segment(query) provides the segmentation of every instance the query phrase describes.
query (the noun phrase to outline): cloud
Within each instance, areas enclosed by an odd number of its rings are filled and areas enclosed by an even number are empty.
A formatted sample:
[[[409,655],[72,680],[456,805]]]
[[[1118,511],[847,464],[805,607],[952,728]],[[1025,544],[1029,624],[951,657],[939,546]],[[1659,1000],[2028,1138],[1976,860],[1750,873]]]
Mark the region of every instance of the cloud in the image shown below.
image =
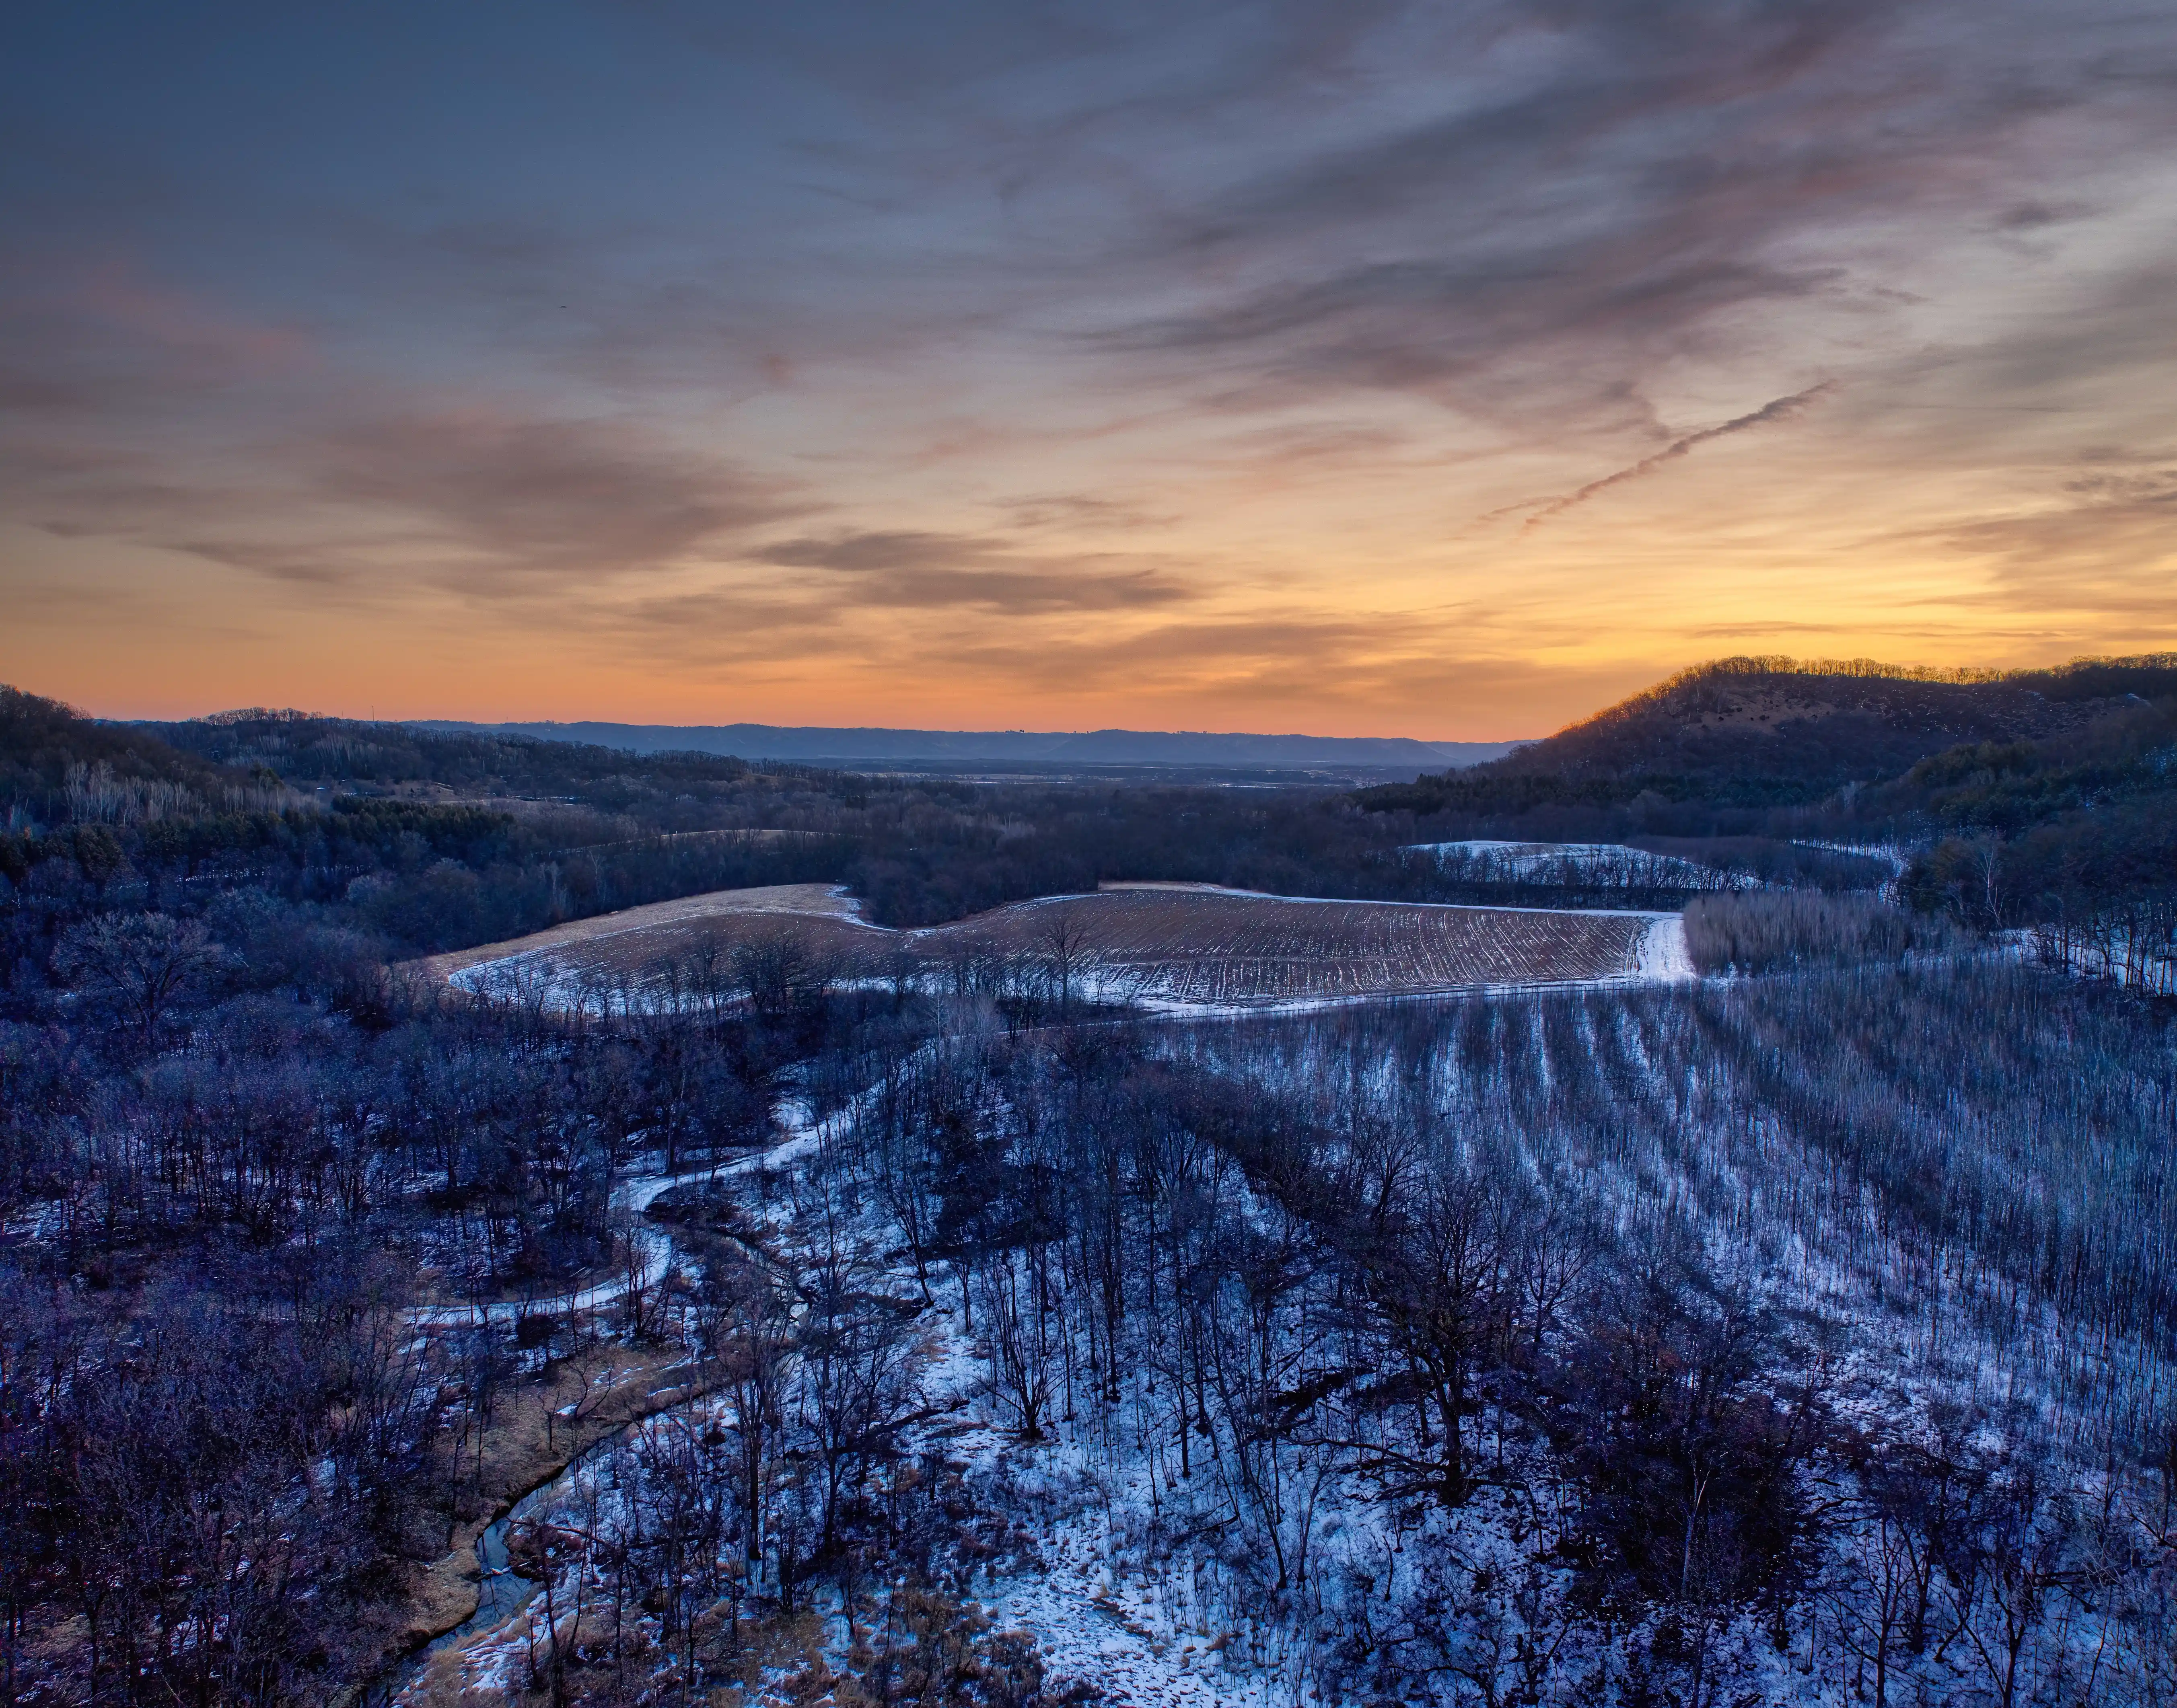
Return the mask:
[[[873,531],[787,539],[767,545],[752,554],[756,560],[787,566],[822,569],[852,573],[925,570],[954,565],[964,561],[985,560],[1001,554],[989,543],[948,534],[905,531]]]
[[[195,460],[140,452],[99,439],[41,445],[17,462],[13,485],[18,510],[56,535],[129,538],[294,584],[330,587],[373,582],[385,589],[421,581],[472,596],[505,597],[715,559],[761,529],[809,510],[809,499],[788,483],[690,452],[638,426],[607,420],[527,417],[508,410],[471,407],[388,415],[276,444],[231,447]]]
[[[1217,368],[1225,407],[1248,408],[1354,388],[1426,393],[1484,416],[1583,414],[1622,422],[1629,414],[1626,380],[1644,365],[1625,349],[1599,368],[1573,351],[1658,338],[1683,341],[1703,316],[1754,302],[1798,299],[1831,286],[1840,276],[1835,268],[1784,268],[1738,258],[1649,253],[1663,246],[1629,238],[1621,243],[1569,239],[1562,255],[1491,263],[1409,260],[1370,264],[1296,285],[1283,285],[1197,313],[1125,327],[1103,336],[1110,348],[1202,360]]]
[[[372,565],[346,552],[306,544],[278,544],[235,538],[176,536],[158,542],[163,548],[249,571],[270,580],[303,587],[325,590],[343,588],[366,577]]]
[[[1530,532],[1549,519],[1584,503],[1601,492],[1640,477],[1671,461],[1683,457],[1698,446],[1729,435],[1790,418],[1818,399],[1836,390],[1835,382],[1825,381],[1793,395],[1776,399],[1756,410],[1715,427],[1681,437],[1661,451],[1549,502],[1526,520],[1521,532]]]
[[[1018,551],[1005,541],[948,533],[904,531],[871,531],[794,538],[773,543],[750,554],[756,562],[835,572],[853,578],[832,595],[845,604],[900,608],[974,607],[992,613],[1025,616],[1064,611],[1121,611],[1174,603],[1194,597],[1191,590],[1166,579],[1156,568],[1114,569],[1128,559],[1105,554],[1067,554]]]
[[[2074,470],[2083,444],[2148,445],[2171,379],[2173,55],[2164,19],[2115,0],[1269,0],[1056,13],[976,0],[928,18],[849,0],[798,12],[623,9],[505,68],[466,36],[369,68],[267,36],[227,90],[233,125],[203,127],[163,28],[110,42],[62,19],[99,79],[31,79],[8,122],[27,166],[9,180],[14,258],[0,263],[0,426],[9,516],[59,534],[161,545],[259,577],[289,613],[369,600],[462,623],[674,658],[999,681],[1033,699],[1074,671],[1126,706],[1137,688],[1329,704],[1511,690],[1490,661],[1654,651],[1659,628],[1716,619],[1760,543],[1789,540],[1759,581],[1803,617],[1818,556],[1887,543],[1944,568],[1852,619],[1869,627],[1944,588],[2011,633],[2044,600],[2152,620],[2171,520],[2159,452]],[[1634,546],[1699,592],[1634,599],[1569,528],[1509,559],[1478,512],[1547,520],[1684,458],[1685,510]],[[1808,473],[1721,507],[1704,503],[1758,455]],[[1727,460],[1692,451],[1807,411],[1833,374],[1841,400]],[[1688,397],[1776,401],[1694,433]],[[404,122],[358,156],[352,115],[392,104]],[[1444,603],[1392,617],[1352,616],[1421,593],[1431,576]],[[279,150],[235,150],[232,137],[276,124]],[[216,590],[213,571],[175,559],[174,586]],[[1496,599],[1520,620],[1446,616]],[[2051,467],[2106,482],[2062,490]]]
[[[1079,532],[1134,530],[1169,526],[1180,519],[1175,512],[1149,510],[1109,498],[1076,494],[1045,494],[1007,501],[1001,508],[1014,527],[1029,529],[1059,529]]]
[[[1023,615],[1074,612],[1132,610],[1179,603],[1193,597],[1189,592],[1144,570],[1131,574],[1080,576],[1055,568],[1032,571],[929,570],[884,576],[858,592],[855,602],[871,606],[925,609],[970,605],[992,614]]]
[[[2177,631],[2177,467],[2092,475],[2066,483],[2063,494],[2039,509],[1962,521],[1912,535],[1918,543],[1937,543],[1990,565],[1990,581],[1978,601],[2013,612],[2085,615],[2146,627],[2134,631],[2164,635]]]
[[[696,456],[641,428],[608,421],[527,418],[498,411],[470,409],[395,417],[339,433],[317,449],[311,484],[325,498],[359,506],[412,530],[421,548],[441,555],[443,573],[472,586],[505,578],[623,573],[674,563],[802,509],[778,482],[756,477],[721,460]]]
[[[2092,24],[2060,34],[2028,8],[1846,3],[1764,6],[1574,2],[1467,8],[1440,38],[1416,30],[1412,50],[1439,78],[1436,100],[1383,103],[1402,120],[1312,147],[1306,123],[1263,150],[1269,165],[1173,209],[1144,231],[1142,268],[1163,273],[1155,313],[1111,315],[1084,337],[1101,355],[1153,359],[1216,408],[1258,410],[1356,392],[1409,393],[1523,436],[1556,438],[1652,427],[1650,399],[1663,375],[1694,359],[1743,370],[1848,370],[1880,364],[1881,331],[1926,299],[1914,263],[1976,232],[2039,229],[2092,204],[2074,182],[2128,155],[2144,162],[2177,126],[2177,105],[2156,112],[2151,90],[2168,88],[2170,60],[2139,16],[2098,11]],[[2136,83],[2109,74],[2119,59],[2136,68]]]
[[[929,641],[906,663],[928,678],[966,673],[1041,699],[1060,684],[1067,694],[1098,696],[1105,703],[1165,708],[1160,716],[1246,718],[1257,728],[1306,708],[1315,716],[1376,713],[1397,706],[1400,720],[1410,723],[1417,710],[1491,735],[1527,736],[1635,687],[1661,670],[1614,663],[1554,667],[1476,640],[1458,612],[1429,609],[1385,612],[1359,618],[1332,611],[1293,607],[1255,614],[1184,619],[1118,635],[1091,631],[1018,636],[984,632]]]
[[[156,279],[131,257],[21,259],[0,271],[0,411],[46,422],[112,410],[139,415],[148,407],[192,403],[254,382],[277,381],[314,367],[319,355],[313,337],[298,326],[253,319]]]

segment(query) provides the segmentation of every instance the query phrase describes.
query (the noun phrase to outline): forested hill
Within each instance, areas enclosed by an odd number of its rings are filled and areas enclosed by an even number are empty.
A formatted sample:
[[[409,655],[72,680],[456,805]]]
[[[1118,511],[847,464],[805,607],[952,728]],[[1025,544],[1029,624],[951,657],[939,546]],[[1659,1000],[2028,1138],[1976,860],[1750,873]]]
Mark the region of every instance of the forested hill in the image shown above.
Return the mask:
[[[1360,813],[1323,789],[1279,791],[1077,784],[987,785],[947,778],[876,778],[701,754],[633,754],[577,744],[477,732],[445,733],[265,711],[130,728],[102,724],[57,702],[14,694],[14,722],[0,732],[0,918],[26,919],[48,904],[69,914],[116,905],[193,912],[230,890],[275,898],[398,958],[500,940],[573,919],[712,890],[810,881],[848,884],[879,923],[930,925],[1029,897],[1093,889],[1104,879],[1176,878],[1297,893],[1426,898],[1434,876],[1386,858],[1406,836],[1404,823]]]
[[[231,892],[276,899],[335,932],[360,931],[356,953],[414,952],[522,932],[561,920],[714,888],[844,877],[850,813],[867,799],[862,779],[701,756],[642,756],[516,738],[438,736],[294,714],[248,714],[190,723],[134,727],[102,723],[60,702],[0,686],[0,912],[14,927],[122,906],[193,914]]]
[[[633,753],[565,738],[550,739],[486,730],[440,731],[411,726],[254,708],[203,718],[140,725],[144,733],[177,749],[230,767],[271,769],[299,788],[352,789],[419,794],[508,795],[573,799],[619,811],[641,801],[684,795],[707,797],[748,788],[752,778],[829,778],[805,767],[750,763],[736,756],[689,751]]]
[[[0,810],[42,810],[45,797],[64,796],[74,772],[79,789],[90,770],[103,766],[106,775],[126,786],[161,785],[200,797],[214,795],[223,787],[248,782],[246,773],[230,773],[200,756],[183,752],[150,732],[95,722],[57,702],[0,683]]]
[[[1907,670],[1862,661],[1803,663],[1776,657],[1730,658],[1699,666],[1488,765],[1363,793],[1362,804],[1380,809],[1516,812],[1550,805],[1605,806],[1645,797],[1738,807],[1786,806],[1818,801],[1847,785],[1894,779],[1923,760],[1955,748],[2047,740],[2076,734],[2129,707],[2177,694],[2177,655],[2078,661],[2056,668],[2008,673]]]

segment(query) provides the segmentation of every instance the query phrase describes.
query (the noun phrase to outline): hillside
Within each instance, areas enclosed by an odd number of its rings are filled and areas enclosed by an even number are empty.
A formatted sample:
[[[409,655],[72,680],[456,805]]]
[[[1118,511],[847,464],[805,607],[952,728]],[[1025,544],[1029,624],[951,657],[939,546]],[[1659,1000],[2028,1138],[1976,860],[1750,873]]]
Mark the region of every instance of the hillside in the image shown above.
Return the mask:
[[[858,780],[705,756],[641,760],[599,749],[501,738],[445,738],[293,714],[254,713],[183,723],[134,727],[102,723],[58,701],[0,686],[0,915],[19,941],[46,941],[45,922],[106,905],[179,907],[228,890],[323,909],[322,923],[417,948],[441,947],[466,934],[510,936],[548,922],[748,882],[838,880],[846,857],[836,836],[733,834],[797,812],[809,816],[863,788]],[[673,835],[684,827],[724,834]]]
[[[221,766],[271,771],[302,790],[396,794],[421,799],[508,797],[577,802],[613,813],[650,809],[649,816],[687,818],[692,807],[775,794],[800,781],[826,790],[839,781],[801,767],[751,765],[736,757],[686,750],[634,753],[580,741],[477,729],[448,730],[254,708],[204,718],[140,725],[145,735]]]
[[[1859,661],[1800,663],[1783,658],[1732,658],[1698,666],[1490,764],[1364,794],[1364,805],[1421,810],[1517,811],[1551,804],[1607,805],[1648,795],[1720,806],[1761,807],[1811,804],[1849,784],[1882,782],[1935,755],[1961,746],[2045,741],[2071,735],[2144,701],[2177,693],[2177,658],[2080,660],[2056,668],[2001,674],[1911,670]]]
[[[138,818],[145,816],[146,802],[216,802],[225,789],[251,779],[173,747],[150,733],[97,722],[65,705],[0,683],[0,810],[25,820]]]

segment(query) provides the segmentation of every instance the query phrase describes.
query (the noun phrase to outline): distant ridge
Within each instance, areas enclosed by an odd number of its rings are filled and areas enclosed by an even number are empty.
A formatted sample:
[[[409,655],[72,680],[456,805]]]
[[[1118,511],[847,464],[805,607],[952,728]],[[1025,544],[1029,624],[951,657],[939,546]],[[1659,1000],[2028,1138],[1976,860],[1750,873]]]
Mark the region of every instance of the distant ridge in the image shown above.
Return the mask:
[[[1775,656],[1729,658],[1693,667],[1525,748],[1495,768],[1507,772],[1588,777],[1680,776],[1715,784],[1755,778],[1795,779],[1819,793],[1848,781],[1869,782],[1901,772],[1918,760],[1959,744],[2044,739],[2092,722],[2142,695],[2166,695],[2177,686],[2177,656],[2081,658],[2053,668],[2004,670],[1897,666],[1866,659],[1801,661]]]
[[[1817,801],[1847,785],[1880,783],[1950,748],[2051,740],[2147,701],[2177,694],[2177,654],[2081,658],[2057,667],[2011,670],[1949,669],[1891,665],[1865,659],[1800,661],[1777,656],[1729,658],[1695,666],[1480,768],[1363,791],[1363,804],[1384,810],[1520,812],[1546,805],[1623,803],[1644,794],[1759,809]]]
[[[410,720],[411,727],[434,730],[516,734],[602,746],[637,753],[689,751],[843,767],[1007,765],[1062,767],[1069,765],[1302,768],[1315,767],[1436,769],[1470,766],[1503,756],[1519,745],[1514,742],[1427,742],[1409,739],[1105,729],[1089,732],[958,731],[871,728],[785,727],[744,723],[719,726],[661,726],[599,722],[471,723],[449,720]]]

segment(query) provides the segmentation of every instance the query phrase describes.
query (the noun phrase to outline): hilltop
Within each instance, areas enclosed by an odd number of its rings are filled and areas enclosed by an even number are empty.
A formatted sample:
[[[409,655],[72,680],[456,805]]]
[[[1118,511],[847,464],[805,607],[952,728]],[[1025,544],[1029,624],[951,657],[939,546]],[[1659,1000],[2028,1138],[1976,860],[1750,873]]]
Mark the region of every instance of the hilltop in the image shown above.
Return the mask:
[[[1931,670],[1861,661],[1798,661],[1780,657],[1734,658],[1699,665],[1497,761],[1457,773],[1420,777],[1412,786],[1367,791],[1363,804],[1380,808],[1516,811],[1548,805],[1605,806],[1643,797],[1753,808],[1811,804],[1847,786],[1896,778],[1919,761],[1955,748],[2053,740],[2177,690],[2177,657],[2078,660],[2060,668],[2013,672]]]
[[[400,795],[422,799],[524,797],[584,804],[608,811],[767,793],[799,779],[821,786],[838,781],[805,767],[751,763],[731,756],[687,751],[630,752],[589,743],[477,728],[450,730],[250,707],[203,718],[140,725],[142,734],[223,767],[270,770],[300,789]]]
[[[114,807],[85,794],[119,791],[139,803],[146,797],[168,801],[217,799],[225,788],[249,783],[249,778],[181,750],[148,732],[97,722],[64,704],[0,683],[0,811],[22,816],[96,818],[114,816]]]

